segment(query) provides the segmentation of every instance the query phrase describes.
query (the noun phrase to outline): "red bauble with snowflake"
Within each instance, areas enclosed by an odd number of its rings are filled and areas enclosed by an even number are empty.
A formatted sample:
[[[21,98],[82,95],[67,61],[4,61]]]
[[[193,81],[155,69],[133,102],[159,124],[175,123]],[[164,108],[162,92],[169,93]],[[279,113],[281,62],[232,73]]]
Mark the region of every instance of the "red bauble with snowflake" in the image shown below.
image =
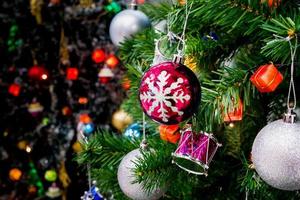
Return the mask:
[[[153,120],[163,124],[177,124],[191,117],[200,103],[201,93],[200,84],[195,74],[187,67],[179,63],[171,62],[163,62],[152,67],[144,74],[139,90],[139,98],[143,111]]]

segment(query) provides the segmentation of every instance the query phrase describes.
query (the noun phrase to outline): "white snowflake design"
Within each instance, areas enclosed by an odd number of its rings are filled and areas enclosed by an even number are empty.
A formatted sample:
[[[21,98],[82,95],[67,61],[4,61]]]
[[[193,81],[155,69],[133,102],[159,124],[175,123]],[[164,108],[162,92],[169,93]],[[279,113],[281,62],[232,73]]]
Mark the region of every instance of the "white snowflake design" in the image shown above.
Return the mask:
[[[168,109],[167,111],[165,107],[164,109],[164,105],[169,108],[174,112],[181,116],[185,113],[183,112],[178,110],[177,106],[172,106],[172,102],[173,100],[176,104],[178,101],[182,102],[190,100],[191,96],[188,94],[184,94],[184,90],[183,92],[179,85],[183,83],[183,79],[182,78],[178,78],[176,82],[173,83],[168,87],[165,86],[168,84],[168,80],[171,75],[166,71],[161,71],[157,78],[159,80],[155,83],[159,86],[157,87],[154,86],[154,75],[150,75],[152,76],[146,78],[145,81],[149,89],[149,91],[140,94],[140,100],[148,103],[152,101],[153,102],[151,106],[147,112],[147,114],[151,116],[152,112],[157,108],[160,108],[156,111],[161,114],[158,116],[161,118],[163,122],[169,122],[168,118],[170,117],[168,114]],[[177,90],[172,94],[172,90]]]

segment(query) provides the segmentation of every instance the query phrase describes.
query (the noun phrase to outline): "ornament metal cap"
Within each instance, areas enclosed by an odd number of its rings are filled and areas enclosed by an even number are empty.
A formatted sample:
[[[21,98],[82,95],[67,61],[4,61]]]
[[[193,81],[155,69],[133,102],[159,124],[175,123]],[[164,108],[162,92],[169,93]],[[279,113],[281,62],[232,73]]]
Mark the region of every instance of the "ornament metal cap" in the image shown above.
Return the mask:
[[[150,150],[149,149],[148,143],[146,139],[143,139],[140,145],[140,149],[148,151],[146,150]]]
[[[137,4],[136,0],[132,0],[128,6],[129,9],[133,10],[137,10],[138,7]]]
[[[297,116],[293,111],[293,109],[288,109],[288,112],[284,114],[284,116],[283,121],[287,123],[295,123],[296,121]]]
[[[173,58],[173,62],[175,63],[182,64],[183,62],[184,57],[181,52],[178,52],[178,54],[175,54]]]

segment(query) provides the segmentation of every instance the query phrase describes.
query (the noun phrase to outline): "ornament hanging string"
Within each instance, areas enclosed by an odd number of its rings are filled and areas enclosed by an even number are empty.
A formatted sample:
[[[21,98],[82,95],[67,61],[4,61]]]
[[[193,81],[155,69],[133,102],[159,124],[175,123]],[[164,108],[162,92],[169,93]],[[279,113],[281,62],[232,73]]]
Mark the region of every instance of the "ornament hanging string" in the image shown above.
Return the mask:
[[[276,35],[274,35],[275,37],[280,39],[284,41],[288,41],[289,42],[291,58],[290,79],[288,95],[287,99],[287,103],[288,113],[291,114],[292,110],[294,110],[296,107],[296,93],[294,81],[294,67],[296,54],[298,43],[298,39],[296,34],[295,37],[295,44],[293,47],[291,40],[294,37],[287,36],[289,37],[284,37]],[[293,98],[293,102],[290,101],[291,97],[291,93],[292,91]],[[294,106],[291,106],[292,105]]]
[[[296,107],[296,93],[294,81],[294,62],[296,55],[297,48],[298,42],[297,35],[295,35],[295,45],[293,46],[291,42],[291,40],[289,40],[290,49],[291,55],[291,76],[290,81],[288,94],[287,105],[289,112],[292,110],[294,110]],[[293,103],[293,107],[290,107],[290,103],[291,89],[293,93],[293,98],[294,102]]]
[[[142,150],[146,150],[148,146],[147,143],[146,137],[145,124],[146,124],[145,115],[143,111],[143,123],[142,121],[143,125],[142,123],[143,131],[143,137],[142,141],[140,145],[140,147]]]
[[[182,34],[179,41],[177,48],[177,52],[179,55],[183,55],[184,54],[185,44],[185,36],[187,25],[188,19],[191,12],[191,7],[192,9],[193,1],[190,5],[188,9],[188,1],[186,1],[185,8],[185,18],[183,28]]]
[[[185,18],[183,27],[183,31],[181,36],[179,36],[171,31],[171,24],[175,23],[174,22],[173,20],[171,23],[171,13],[168,13],[167,18],[167,35],[157,40],[155,46],[155,51],[159,56],[165,58],[166,60],[170,60],[173,58],[169,58],[163,54],[160,50],[160,46],[163,39],[164,40],[166,38],[171,42],[175,39],[177,39],[179,41],[176,49],[179,56],[183,56],[184,55],[185,43],[185,35],[187,24],[188,18],[191,11],[192,5],[192,3],[191,2],[189,9],[187,2],[185,5]]]
[[[145,115],[143,111],[143,140],[146,140],[145,127]]]
[[[92,187],[91,170],[91,167],[89,162],[87,165],[88,180],[89,190],[90,191]],[[80,131],[80,135],[82,136],[83,140],[86,144],[88,144],[88,140],[87,138],[83,133],[83,131]]]

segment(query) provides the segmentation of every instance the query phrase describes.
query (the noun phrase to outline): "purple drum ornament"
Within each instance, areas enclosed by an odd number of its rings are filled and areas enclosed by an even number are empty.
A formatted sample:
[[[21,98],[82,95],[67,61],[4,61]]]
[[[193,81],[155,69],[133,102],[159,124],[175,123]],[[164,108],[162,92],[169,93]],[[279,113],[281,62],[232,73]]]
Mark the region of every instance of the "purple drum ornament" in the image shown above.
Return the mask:
[[[191,126],[190,126],[183,131],[176,151],[172,154],[173,158],[173,162],[182,169],[190,173],[198,175],[203,175],[208,176],[207,170],[208,172],[209,165],[217,150],[221,145],[213,135],[214,134],[209,134],[205,132],[200,132],[202,133],[197,134],[193,132]]]

